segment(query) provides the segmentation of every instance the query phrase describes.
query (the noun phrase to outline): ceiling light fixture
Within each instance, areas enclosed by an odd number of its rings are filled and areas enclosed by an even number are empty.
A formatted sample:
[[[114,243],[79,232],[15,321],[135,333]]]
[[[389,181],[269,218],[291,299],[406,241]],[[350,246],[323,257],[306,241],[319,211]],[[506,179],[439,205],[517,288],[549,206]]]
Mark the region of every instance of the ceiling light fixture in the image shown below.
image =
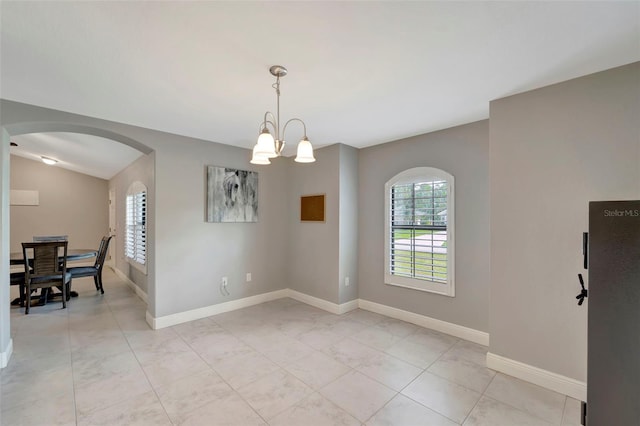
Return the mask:
[[[262,165],[270,164],[270,158],[281,156],[285,145],[284,134],[289,123],[296,121],[302,123],[304,134],[298,145],[297,150],[296,162],[305,163],[315,162],[313,148],[306,135],[306,125],[301,119],[293,118],[287,121],[280,133],[280,78],[285,76],[288,72],[285,67],[279,65],[275,65],[270,68],[270,73],[276,77],[276,82],[271,86],[275,89],[277,96],[277,110],[276,115],[268,111],[264,114],[264,119],[260,127],[260,133],[256,144],[253,149],[253,154],[250,163]],[[269,129],[269,124],[272,128],[274,135],[272,135]]]
[[[49,158],[50,157],[41,156],[42,161],[46,164],[49,165],[53,165],[57,163],[59,161]]]

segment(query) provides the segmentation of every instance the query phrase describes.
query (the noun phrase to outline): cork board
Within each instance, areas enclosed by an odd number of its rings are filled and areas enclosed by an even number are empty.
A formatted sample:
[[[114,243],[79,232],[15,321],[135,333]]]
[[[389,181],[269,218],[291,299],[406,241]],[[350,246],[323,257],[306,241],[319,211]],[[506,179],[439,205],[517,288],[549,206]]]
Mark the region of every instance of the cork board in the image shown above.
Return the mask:
[[[325,222],[325,194],[320,195],[313,195],[301,196],[300,211],[301,222]]]

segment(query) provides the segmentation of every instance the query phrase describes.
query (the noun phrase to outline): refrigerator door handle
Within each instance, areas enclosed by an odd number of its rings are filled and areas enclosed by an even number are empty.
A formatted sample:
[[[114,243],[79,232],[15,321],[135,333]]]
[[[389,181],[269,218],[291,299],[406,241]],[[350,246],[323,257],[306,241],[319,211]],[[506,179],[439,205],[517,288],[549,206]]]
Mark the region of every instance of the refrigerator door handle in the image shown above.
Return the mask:
[[[579,306],[583,304],[584,300],[584,299],[588,297],[588,290],[585,289],[582,274],[578,274],[579,281],[581,286],[581,292],[576,297],[577,300],[578,298],[578,304]]]

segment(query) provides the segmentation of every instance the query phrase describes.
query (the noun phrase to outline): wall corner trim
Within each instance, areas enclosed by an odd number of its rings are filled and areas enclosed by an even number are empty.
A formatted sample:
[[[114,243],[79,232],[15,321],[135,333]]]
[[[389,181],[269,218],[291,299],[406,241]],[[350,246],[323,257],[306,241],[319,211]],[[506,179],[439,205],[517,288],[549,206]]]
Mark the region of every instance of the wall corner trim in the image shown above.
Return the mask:
[[[357,299],[341,304],[337,304],[290,289],[288,289],[288,295],[286,296],[293,299],[318,308],[337,315],[341,315],[342,314],[358,308],[359,303]]]
[[[0,352],[0,369],[5,367],[7,366],[12,354],[13,350],[13,340],[10,338],[6,348],[3,352]]]
[[[433,318],[419,314],[365,300],[359,298],[359,308],[380,314],[441,332],[466,340],[486,346],[489,346],[489,333],[484,332]]]
[[[567,395],[580,401],[586,401],[587,393],[587,387],[586,383],[555,373],[489,352],[486,358],[487,367],[503,373],[526,381],[543,387],[562,394]]]

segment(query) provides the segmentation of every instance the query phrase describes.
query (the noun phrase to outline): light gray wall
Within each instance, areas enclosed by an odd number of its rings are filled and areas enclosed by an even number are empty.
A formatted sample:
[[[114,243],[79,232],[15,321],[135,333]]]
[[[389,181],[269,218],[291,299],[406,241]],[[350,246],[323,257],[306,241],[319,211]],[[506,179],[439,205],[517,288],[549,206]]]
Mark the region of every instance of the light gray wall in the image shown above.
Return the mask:
[[[588,230],[588,201],[594,200],[640,199],[640,67],[637,63],[491,102],[491,252],[490,352],[582,381],[586,380],[587,304],[577,307],[575,296],[579,289],[577,273],[585,274],[582,265],[582,232]]]
[[[359,236],[359,294],[360,298],[483,331],[488,331],[489,293],[489,238],[489,121],[481,121],[449,129],[363,149],[359,153],[359,212],[358,216]],[[384,284],[384,189],[386,181],[402,171],[419,166],[435,167],[452,174],[455,180],[455,279],[456,293],[455,298]]]
[[[108,181],[98,178],[64,169],[60,167],[46,165],[40,161],[36,161],[13,155],[10,161],[11,189],[24,190],[37,190],[39,194],[39,206],[11,206],[10,249],[14,252],[21,251],[21,242],[31,241],[34,235],[68,235],[70,248],[98,248],[100,240],[108,231]]]
[[[341,304],[358,298],[358,196],[358,149],[340,143],[339,168],[339,303]],[[349,277],[350,285],[345,286],[345,277]]]
[[[155,169],[155,153],[151,153],[140,157],[130,165],[115,176],[108,182],[109,190],[115,191],[116,217],[116,234],[110,243],[115,250],[115,267],[126,276],[144,292],[148,293],[148,282],[146,274],[132,266],[125,260],[124,251],[125,240],[124,235],[126,228],[126,196],[129,188],[133,182],[140,182],[147,187],[147,205],[154,205],[155,185],[154,171]]]
[[[298,164],[289,159],[288,188],[288,202],[289,238],[287,262],[289,287],[302,293],[335,303],[339,303],[338,291],[339,283],[339,217],[340,186],[339,182],[340,168],[340,146],[337,144],[315,150],[316,163]],[[325,193],[325,222],[300,222],[300,196],[305,195],[316,195]]]

